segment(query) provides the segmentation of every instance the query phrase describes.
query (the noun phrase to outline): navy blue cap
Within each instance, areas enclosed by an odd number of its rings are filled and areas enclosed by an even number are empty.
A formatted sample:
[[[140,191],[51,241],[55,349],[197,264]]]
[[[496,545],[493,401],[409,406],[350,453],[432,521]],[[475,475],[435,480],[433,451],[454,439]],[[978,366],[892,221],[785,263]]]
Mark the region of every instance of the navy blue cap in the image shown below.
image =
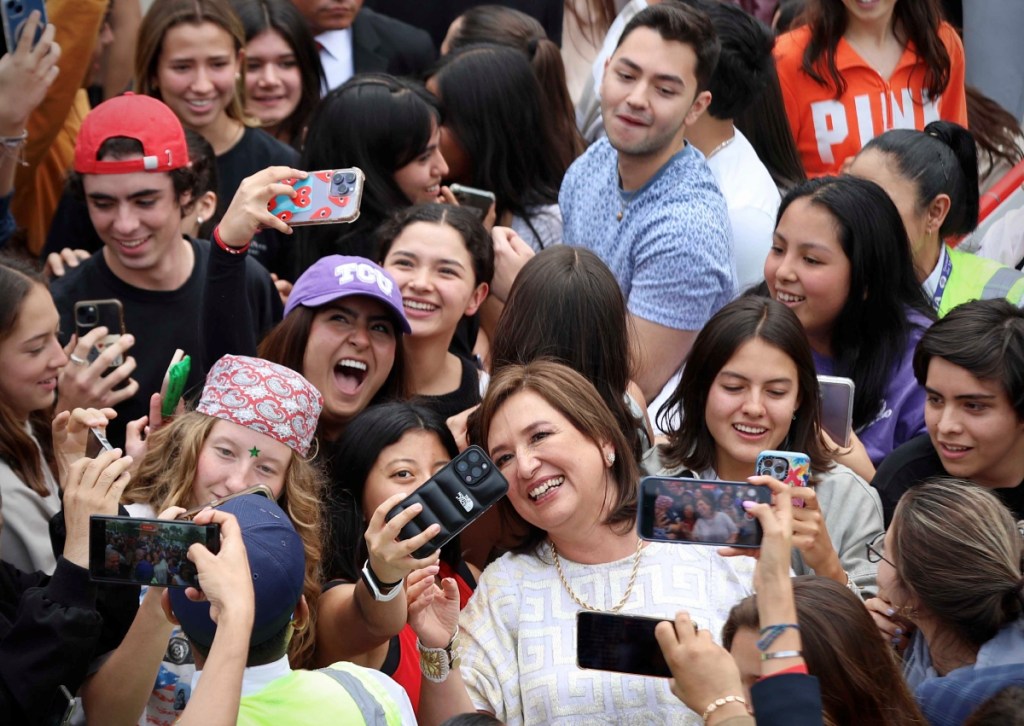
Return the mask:
[[[220,509],[235,516],[239,524],[248,558],[255,594],[255,616],[250,647],[261,644],[282,630],[291,617],[302,594],[305,570],[305,556],[303,544],[286,513],[275,502],[260,495],[252,494],[234,498],[221,505]],[[172,610],[191,642],[208,649],[212,644],[216,627],[210,616],[209,602],[193,602],[186,597],[184,589],[174,588],[169,590]]]

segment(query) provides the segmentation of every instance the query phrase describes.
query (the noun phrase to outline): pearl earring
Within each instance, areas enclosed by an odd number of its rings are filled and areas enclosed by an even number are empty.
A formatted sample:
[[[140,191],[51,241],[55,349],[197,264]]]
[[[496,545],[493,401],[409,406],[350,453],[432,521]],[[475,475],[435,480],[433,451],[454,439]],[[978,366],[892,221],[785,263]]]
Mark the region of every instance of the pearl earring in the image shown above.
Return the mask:
[[[607,454],[606,459],[607,464],[610,468],[615,462],[616,458],[615,452],[611,452]]]
[[[204,221],[203,217],[197,215],[197,225],[201,227],[203,225]]]

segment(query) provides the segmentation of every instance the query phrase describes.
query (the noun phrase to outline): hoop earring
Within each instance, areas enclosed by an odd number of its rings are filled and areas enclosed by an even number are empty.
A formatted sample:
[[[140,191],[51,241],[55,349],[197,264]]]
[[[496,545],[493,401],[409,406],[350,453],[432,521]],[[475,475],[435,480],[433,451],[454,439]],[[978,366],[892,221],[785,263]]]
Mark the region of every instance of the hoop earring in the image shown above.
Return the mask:
[[[313,440],[313,444],[312,451],[307,453],[306,457],[300,457],[311,464],[317,457],[320,451],[320,442],[318,437],[314,435]]]

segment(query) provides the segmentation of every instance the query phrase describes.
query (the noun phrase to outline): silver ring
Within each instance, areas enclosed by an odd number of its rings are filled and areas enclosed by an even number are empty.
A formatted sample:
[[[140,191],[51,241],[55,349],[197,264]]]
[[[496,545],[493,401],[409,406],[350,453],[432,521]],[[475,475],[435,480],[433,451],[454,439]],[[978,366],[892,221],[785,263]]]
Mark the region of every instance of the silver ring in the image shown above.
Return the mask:
[[[69,355],[70,362],[78,366],[89,367],[89,361],[78,356],[73,353]]]

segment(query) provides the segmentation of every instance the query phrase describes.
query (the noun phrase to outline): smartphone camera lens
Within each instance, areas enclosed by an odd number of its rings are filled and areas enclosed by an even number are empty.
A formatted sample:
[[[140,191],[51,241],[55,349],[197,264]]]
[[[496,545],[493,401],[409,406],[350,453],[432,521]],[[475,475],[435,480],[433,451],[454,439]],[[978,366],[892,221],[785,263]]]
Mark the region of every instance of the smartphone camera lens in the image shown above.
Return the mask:
[[[332,178],[333,183],[337,185],[341,185],[345,180],[345,174],[341,172],[336,172]]]
[[[349,184],[355,183],[356,179],[356,174],[352,172],[345,172],[344,175],[344,181]]]
[[[471,471],[472,476],[475,477],[479,477],[482,473],[482,469],[479,467],[474,467]]]
[[[465,473],[469,469],[468,465],[465,461],[461,461],[456,465],[459,472]]]
[[[467,457],[471,463],[476,464],[480,462],[481,456],[475,451],[470,451]]]

